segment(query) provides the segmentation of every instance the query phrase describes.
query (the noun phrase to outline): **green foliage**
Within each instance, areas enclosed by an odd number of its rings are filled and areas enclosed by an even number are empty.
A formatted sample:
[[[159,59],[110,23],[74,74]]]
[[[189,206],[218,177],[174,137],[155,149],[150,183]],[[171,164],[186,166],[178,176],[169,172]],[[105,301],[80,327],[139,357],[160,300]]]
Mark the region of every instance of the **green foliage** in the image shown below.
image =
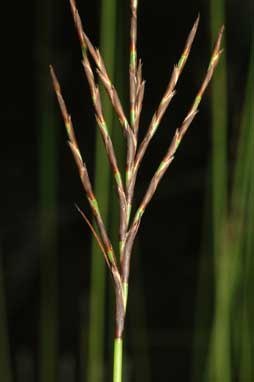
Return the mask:
[[[253,197],[254,187],[254,95],[254,50],[252,41],[252,46],[250,50],[250,60],[242,118],[237,161],[236,163],[234,183],[232,198],[232,220],[234,231],[234,236],[231,244],[235,249],[235,263],[236,269],[235,274],[234,295],[235,297],[232,309],[232,316],[236,318],[232,323],[232,327],[234,343],[234,352],[233,357],[236,361],[238,374],[240,381],[252,381],[254,377],[253,359],[254,355],[254,350],[252,338],[254,334],[253,317],[253,302],[252,298],[254,265],[253,259],[254,251],[254,201]]]
[[[54,21],[52,18],[52,5],[50,0],[43,3],[43,7],[39,0],[36,4],[37,15],[36,24],[37,28],[36,33],[36,46],[38,61],[36,81],[37,94],[36,99],[36,115],[37,117],[36,126],[38,130],[38,206],[39,230],[39,243],[38,248],[40,256],[40,313],[38,333],[39,337],[39,378],[40,382],[57,382],[58,348],[58,313],[57,246],[57,193],[58,171],[58,155],[57,134],[59,121],[56,117],[56,112],[53,101],[53,95],[50,89],[50,79],[48,71],[48,65],[50,61],[53,47],[53,36],[55,36],[54,25]]]
[[[254,180],[254,115],[253,111],[254,99],[253,45],[250,51],[250,59],[241,121],[234,168],[232,186],[228,190],[228,181],[230,173],[227,167],[227,148],[226,144],[227,128],[226,117],[221,114],[224,109],[219,105],[218,101],[225,107],[227,100],[226,78],[227,74],[226,66],[221,66],[213,82],[212,101],[212,128],[213,140],[212,163],[212,184],[210,197],[212,201],[212,220],[209,224],[209,230],[212,226],[211,242],[213,262],[206,255],[204,260],[213,267],[213,297],[212,320],[206,319],[206,311],[210,311],[208,287],[199,302],[203,308],[199,308],[200,316],[197,321],[202,328],[202,320],[207,320],[202,333],[198,329],[196,345],[201,347],[197,350],[195,381],[230,382],[238,377],[240,381],[252,381],[254,377],[253,363],[254,349],[252,339],[254,334],[253,317],[253,304],[251,298],[251,291],[253,287],[253,269],[254,242],[253,238],[254,220],[253,188]],[[202,352],[207,349],[207,363],[202,358]],[[210,282],[203,279],[202,289]],[[207,328],[210,324],[212,330],[208,336]],[[217,10],[216,17],[220,17]],[[202,266],[202,272],[206,269]]]

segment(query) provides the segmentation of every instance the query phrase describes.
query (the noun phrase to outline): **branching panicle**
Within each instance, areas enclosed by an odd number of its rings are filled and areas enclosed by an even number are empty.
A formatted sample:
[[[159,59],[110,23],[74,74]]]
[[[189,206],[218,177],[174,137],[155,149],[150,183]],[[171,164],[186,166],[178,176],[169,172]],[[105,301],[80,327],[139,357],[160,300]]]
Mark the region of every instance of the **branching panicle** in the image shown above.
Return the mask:
[[[219,60],[222,51],[220,49],[223,31],[223,26],[219,32],[205,77],[194,100],[181,125],[177,128],[165,154],[153,176],[140,204],[131,219],[134,191],[138,170],[151,140],[156,132],[167,109],[176,92],[175,88],[189,56],[199,23],[199,15],[197,18],[187,38],[183,52],[178,62],[173,68],[171,76],[157,109],[153,115],[144,137],[138,146],[138,136],[145,89],[145,82],[142,77],[142,63],[137,58],[137,14],[138,0],[130,0],[130,55],[129,66],[130,106],[129,110],[130,122],[127,118],[115,87],[110,79],[104,62],[98,49],[94,47],[85,32],[77,9],[75,0],[70,0],[70,4],[74,22],[78,35],[82,52],[82,64],[88,83],[93,103],[96,119],[102,138],[115,182],[119,203],[120,214],[119,231],[119,255],[120,265],[118,265],[114,250],[108,236],[92,186],[87,169],[80,152],[74,130],[72,121],[63,98],[60,86],[52,66],[50,66],[51,77],[68,136],[69,145],[78,169],[80,177],[98,232],[98,234],[84,213],[77,206],[78,210],[88,225],[97,241],[114,280],[116,301],[115,337],[120,340],[123,335],[131,254],[134,242],[142,217],[156,190],[160,181],[175,157],[176,151],[190,125],[198,112],[198,107],[205,91],[212,77]],[[126,169],[125,174],[121,174],[112,142],[103,113],[103,106],[101,100],[100,89],[96,81],[93,69],[90,62],[90,56],[94,62],[97,74],[106,91],[118,118],[124,135],[126,139],[127,152],[126,157]]]

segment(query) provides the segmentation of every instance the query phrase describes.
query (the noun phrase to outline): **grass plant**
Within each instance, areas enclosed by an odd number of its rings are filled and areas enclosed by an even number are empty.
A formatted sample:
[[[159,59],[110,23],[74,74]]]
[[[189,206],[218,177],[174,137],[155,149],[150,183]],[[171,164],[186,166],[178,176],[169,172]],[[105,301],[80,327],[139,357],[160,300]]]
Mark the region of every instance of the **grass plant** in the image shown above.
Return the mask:
[[[214,300],[210,309],[210,294],[207,287],[209,281],[204,276],[199,288],[205,291],[199,301],[200,316],[197,321],[197,351],[195,363],[195,375],[193,381],[211,381],[216,382],[237,380],[242,381],[252,381],[254,377],[253,362],[254,349],[252,341],[254,330],[253,323],[252,285],[254,245],[253,241],[254,215],[253,209],[254,159],[254,116],[253,112],[254,96],[253,45],[252,41],[248,73],[246,77],[246,88],[243,102],[241,122],[238,128],[238,137],[235,151],[234,166],[227,165],[228,161],[227,135],[229,126],[225,117],[218,106],[216,94],[221,94],[221,103],[225,109],[229,95],[227,90],[226,81],[227,68],[223,60],[213,85],[211,110],[212,114],[212,134],[213,138],[211,184],[208,194],[209,196],[208,209],[212,206],[211,221],[208,217],[208,232],[212,231],[211,240],[212,263],[207,255],[203,257],[207,265],[201,267],[201,272],[205,272],[210,265],[209,273],[214,275],[212,290]],[[217,24],[223,19],[222,11],[218,2],[213,2],[212,7],[217,4],[218,10],[212,14],[218,18]],[[206,320],[205,333],[198,332]],[[212,326],[211,331],[208,335],[208,326]],[[210,318],[206,319],[207,312],[210,312]],[[207,364],[203,361],[207,354]]]
[[[70,0],[71,8],[82,51],[82,62],[84,71],[87,78],[93,102],[96,120],[105,148],[114,179],[116,191],[119,201],[119,241],[118,248],[114,248],[108,234],[100,205],[91,182],[87,168],[79,149],[71,118],[67,109],[57,77],[51,65],[50,70],[54,88],[65,125],[70,146],[93,217],[97,230],[78,206],[79,211],[91,230],[103,255],[112,277],[115,291],[115,323],[113,381],[120,382],[122,378],[123,335],[128,297],[128,286],[132,249],[142,217],[156,190],[158,185],[174,158],[177,149],[198,111],[199,104],[217,66],[221,53],[220,47],[223,31],[223,26],[219,31],[205,77],[190,108],[180,125],[176,130],[167,150],[158,166],[138,207],[133,211],[133,200],[136,181],[140,166],[150,142],[157,130],[165,112],[175,94],[176,85],[187,61],[197,29],[199,21],[198,17],[191,30],[178,63],[174,66],[171,76],[159,105],[153,116],[142,141],[138,143],[138,137],[145,85],[142,75],[142,63],[137,57],[137,12],[138,4],[137,0],[130,0],[130,49],[129,72],[129,100],[130,106],[128,119],[125,113],[115,87],[111,80],[104,60],[99,50],[94,47],[85,32],[74,0]],[[126,159],[125,174],[121,173],[115,151],[109,131],[108,121],[105,116],[100,89],[95,76],[95,70],[106,91],[117,116],[124,136],[126,140]],[[95,69],[90,61],[91,57],[94,62]]]
[[[252,338],[254,333],[253,318],[252,288],[253,272],[253,263],[254,243],[253,239],[254,217],[254,205],[253,201],[254,181],[254,110],[253,106],[254,102],[254,80],[253,39],[250,51],[250,59],[244,99],[242,118],[240,129],[237,161],[235,166],[234,179],[231,201],[231,220],[234,236],[230,246],[234,249],[234,254],[235,260],[233,264],[235,268],[233,289],[234,295],[232,310],[232,314],[236,316],[237,320],[231,322],[232,330],[233,346],[231,351],[233,354],[233,359],[238,359],[237,367],[233,366],[240,381],[252,381],[254,378],[254,373],[253,362],[254,350]]]
[[[210,347],[208,373],[208,380],[219,382],[223,380],[230,382],[238,377],[242,381],[250,381],[254,379],[252,364],[253,354],[253,348],[251,339],[253,335],[253,327],[251,323],[252,303],[250,299],[251,289],[252,256],[254,251],[253,240],[253,229],[254,223],[252,189],[254,180],[253,175],[254,131],[253,104],[254,100],[253,75],[253,59],[251,55],[243,114],[239,137],[239,141],[231,194],[228,211],[221,229],[223,234],[220,240],[219,252],[214,255],[218,259],[215,263],[216,286],[215,311]]]

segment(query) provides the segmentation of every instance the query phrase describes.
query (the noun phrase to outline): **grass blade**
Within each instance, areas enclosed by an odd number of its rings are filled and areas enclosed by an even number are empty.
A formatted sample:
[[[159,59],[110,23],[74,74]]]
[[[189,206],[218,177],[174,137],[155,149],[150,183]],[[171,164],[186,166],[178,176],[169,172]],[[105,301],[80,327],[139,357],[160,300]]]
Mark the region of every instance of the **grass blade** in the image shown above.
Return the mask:
[[[229,327],[230,318],[229,301],[231,293],[230,286],[230,281],[228,277],[224,277],[225,270],[229,264],[229,253],[225,252],[222,257],[226,213],[227,209],[227,181],[228,177],[227,162],[227,71],[225,47],[226,43],[224,39],[224,52],[214,80],[212,83],[211,98],[212,136],[212,206],[213,250],[215,273],[214,279],[215,291],[215,312],[208,359],[208,380],[219,382],[220,381],[231,382],[230,332]],[[223,0],[210,0],[210,23],[211,40],[213,41],[217,30],[221,24],[225,23],[225,5]]]
[[[58,344],[58,315],[57,317],[58,303],[57,272],[57,180],[58,176],[57,171],[57,131],[58,121],[56,117],[52,92],[49,93],[50,85],[50,80],[48,72],[48,65],[50,61],[51,51],[53,44],[53,32],[55,35],[55,20],[52,20],[52,4],[49,0],[43,3],[37,1],[37,55],[38,59],[37,66],[37,119],[37,127],[39,131],[38,137],[39,168],[38,173],[39,207],[39,228],[40,268],[40,311],[39,334],[39,378],[40,382],[57,382]]]
[[[237,294],[241,296],[240,302],[234,310],[233,314],[237,315],[239,319],[233,329],[233,334],[236,341],[235,352],[235,358],[238,362],[240,381],[252,381],[254,377],[253,359],[254,351],[252,338],[254,333],[253,321],[252,284],[254,270],[253,265],[254,242],[253,238],[254,220],[254,205],[253,201],[254,183],[254,113],[253,105],[254,103],[254,74],[253,67],[254,63],[253,54],[253,40],[250,52],[250,59],[249,70],[246,87],[245,100],[243,110],[238,156],[235,171],[234,186],[232,198],[232,207],[234,210],[234,216],[240,226],[238,228],[239,236],[237,264],[239,268],[238,277],[236,285],[237,289]]]

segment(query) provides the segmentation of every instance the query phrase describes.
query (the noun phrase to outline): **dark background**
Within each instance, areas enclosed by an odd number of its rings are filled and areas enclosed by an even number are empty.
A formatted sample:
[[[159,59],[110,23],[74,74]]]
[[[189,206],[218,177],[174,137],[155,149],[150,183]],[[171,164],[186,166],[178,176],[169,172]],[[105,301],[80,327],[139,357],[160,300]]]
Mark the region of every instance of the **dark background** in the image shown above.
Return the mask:
[[[2,5],[1,60],[2,65],[1,92],[2,96],[1,119],[1,224],[0,246],[12,365],[17,381],[19,364],[32,366],[34,373],[30,381],[37,381],[38,347],[38,324],[40,304],[39,281],[39,231],[38,212],[40,207],[39,170],[40,123],[44,116],[40,98],[41,81],[47,83],[48,93],[59,122],[57,128],[57,151],[54,156],[57,163],[57,206],[59,329],[59,345],[60,363],[65,362],[78,373],[79,327],[81,314],[88,319],[90,233],[74,208],[74,201],[86,209],[86,203],[75,167],[66,142],[66,135],[54,97],[46,67],[52,62],[57,71],[69,109],[73,117],[81,147],[89,169],[93,174],[95,135],[95,126],[88,88],[80,63],[81,55],[69,8],[68,1],[55,1],[47,11],[45,2],[35,1],[6,3]],[[204,97],[199,113],[178,152],[175,160],[161,184],[143,219],[138,237],[137,256],[133,257],[133,270],[130,281],[130,302],[127,323],[127,360],[132,370],[138,367],[135,349],[139,347],[138,334],[144,333],[147,343],[146,351],[151,380],[190,381],[192,373],[193,346],[200,257],[204,234],[207,230],[205,212],[211,144],[209,90]],[[140,1],[139,16],[139,53],[143,62],[143,73],[146,80],[146,92],[142,117],[141,136],[150,120],[164,90],[174,63],[178,61],[186,37],[199,11],[201,16],[200,25],[190,58],[177,87],[177,94],[147,153],[138,178],[137,189],[138,198],[142,195],[167,146],[172,133],[184,116],[193,99],[208,64],[210,51],[208,0],[178,2]],[[234,157],[235,139],[241,111],[249,56],[249,46],[253,9],[252,0],[231,0],[226,3],[226,38],[228,68],[229,120],[229,164]],[[89,2],[79,1],[79,9],[89,36],[95,44],[99,44],[100,1]],[[126,36],[126,47],[128,43],[128,5],[122,4],[126,9],[126,25],[118,26]],[[47,24],[51,30],[51,41],[43,41],[40,33]],[[47,50],[48,42],[51,46],[50,55]],[[63,377],[60,381],[73,381]]]

